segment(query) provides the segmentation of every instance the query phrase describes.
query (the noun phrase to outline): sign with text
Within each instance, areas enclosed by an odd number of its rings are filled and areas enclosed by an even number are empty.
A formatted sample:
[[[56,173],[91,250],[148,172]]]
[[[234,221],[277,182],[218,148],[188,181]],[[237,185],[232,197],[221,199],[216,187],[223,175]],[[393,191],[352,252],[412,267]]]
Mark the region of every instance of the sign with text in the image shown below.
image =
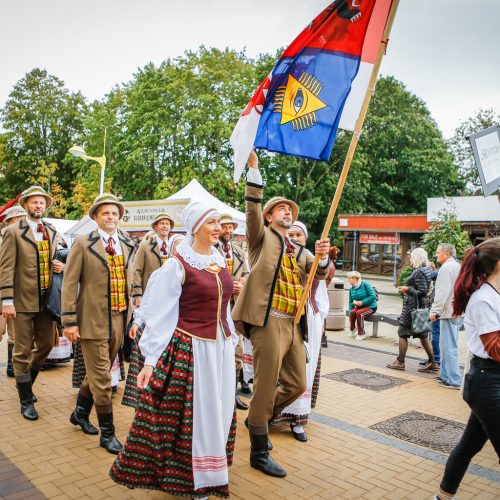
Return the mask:
[[[500,188],[500,126],[494,126],[472,135],[469,138],[473,151],[476,165],[478,169],[484,195],[489,196]]]
[[[123,202],[125,209],[125,214],[120,224],[120,228],[127,231],[147,231],[151,229],[151,224],[158,214],[165,213],[169,214],[175,220],[175,230],[184,230],[180,217],[183,208],[190,203],[190,199],[182,199],[178,200],[155,200],[137,201]]]
[[[361,232],[359,242],[362,243],[374,244],[395,245],[400,243],[400,238],[398,233],[365,233]]]

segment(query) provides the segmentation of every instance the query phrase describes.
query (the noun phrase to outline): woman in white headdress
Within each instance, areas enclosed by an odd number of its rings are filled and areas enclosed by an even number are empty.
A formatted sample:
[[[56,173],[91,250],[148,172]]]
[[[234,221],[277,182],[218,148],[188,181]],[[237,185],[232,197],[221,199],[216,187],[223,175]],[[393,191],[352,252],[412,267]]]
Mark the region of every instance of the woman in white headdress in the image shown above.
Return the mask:
[[[143,312],[146,326],[138,346],[145,358],[145,365],[138,377],[138,387],[144,389],[126,442],[111,469],[110,476],[116,482],[130,487],[160,490],[173,495],[189,496],[201,499],[209,495],[229,497],[228,467],[232,462],[236,421],[234,402],[235,383],[234,360],[234,346],[238,339],[233,326],[228,307],[233,290],[233,282],[222,255],[211,246],[218,240],[220,229],[220,215],[213,209],[201,203],[193,202],[182,211],[182,220],[188,234],[179,247],[177,256],[171,258],[157,271],[147,287],[148,298]]]
[[[308,440],[304,428],[307,423],[311,409],[315,407],[318,393],[321,362],[321,340],[323,332],[323,324],[329,309],[329,300],[325,282],[314,279],[309,300],[307,311],[308,341],[304,343],[307,349],[306,384],[306,391],[295,401],[283,410],[281,414],[274,418],[270,424],[275,425],[290,425],[293,436],[298,440],[304,442]],[[305,246],[308,238],[308,232],[306,227],[301,221],[296,221],[289,229],[288,235],[292,242]]]

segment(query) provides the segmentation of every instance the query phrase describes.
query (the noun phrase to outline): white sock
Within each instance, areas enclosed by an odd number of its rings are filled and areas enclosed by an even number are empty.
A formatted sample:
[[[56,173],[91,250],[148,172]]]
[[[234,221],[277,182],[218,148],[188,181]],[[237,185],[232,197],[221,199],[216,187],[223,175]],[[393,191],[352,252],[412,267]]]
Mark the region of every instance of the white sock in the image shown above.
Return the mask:
[[[294,425],[293,427],[293,431],[296,433],[304,433],[304,429],[303,426],[299,425]]]

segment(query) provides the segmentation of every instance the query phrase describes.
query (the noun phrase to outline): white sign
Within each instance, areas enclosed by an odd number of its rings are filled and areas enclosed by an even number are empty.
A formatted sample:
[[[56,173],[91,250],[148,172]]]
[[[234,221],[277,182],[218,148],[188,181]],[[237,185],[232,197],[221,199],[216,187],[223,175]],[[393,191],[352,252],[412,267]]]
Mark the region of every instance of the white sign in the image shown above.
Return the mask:
[[[469,137],[470,142],[472,147],[477,168],[478,168],[484,195],[487,196],[493,193],[500,188],[500,127],[494,126],[480,132]]]
[[[151,225],[158,214],[165,213],[170,215],[175,220],[175,230],[184,230],[180,217],[183,208],[190,203],[190,199],[180,199],[178,200],[154,200],[123,202],[125,209],[125,214],[120,224],[120,228],[127,231],[147,231],[151,229]]]
[[[348,227],[348,219],[340,218],[339,221],[339,227]]]

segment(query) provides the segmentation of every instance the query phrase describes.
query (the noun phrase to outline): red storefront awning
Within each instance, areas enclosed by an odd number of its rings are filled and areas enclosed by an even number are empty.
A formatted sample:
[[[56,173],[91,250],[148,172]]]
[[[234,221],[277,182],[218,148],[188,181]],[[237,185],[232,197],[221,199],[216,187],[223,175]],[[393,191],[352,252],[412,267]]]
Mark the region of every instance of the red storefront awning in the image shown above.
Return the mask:
[[[341,231],[359,231],[383,233],[422,233],[427,232],[430,228],[430,224],[427,219],[427,215],[413,214],[381,214],[373,215],[367,214],[357,215],[341,214],[338,218],[338,229]]]

